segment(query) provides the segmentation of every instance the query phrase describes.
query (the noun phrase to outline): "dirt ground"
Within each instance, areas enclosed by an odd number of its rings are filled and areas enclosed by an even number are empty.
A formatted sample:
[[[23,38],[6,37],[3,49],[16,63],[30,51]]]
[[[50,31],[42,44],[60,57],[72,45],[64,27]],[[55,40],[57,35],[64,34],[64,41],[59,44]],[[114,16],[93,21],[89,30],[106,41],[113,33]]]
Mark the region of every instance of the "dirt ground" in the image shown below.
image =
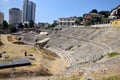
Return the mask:
[[[36,59],[35,60],[31,60],[32,64],[33,65],[27,66],[14,68],[2,69],[0,71],[0,76],[1,74],[0,78],[4,78],[5,74],[6,76],[7,74],[9,79],[10,75],[12,75],[13,72],[15,74],[16,72],[16,77],[26,77],[25,74],[26,76],[28,72],[30,77],[32,75],[38,76],[42,75],[46,76],[44,75],[58,74],[64,71],[66,67],[67,64],[65,60],[63,60],[60,58],[53,56],[47,52],[47,54],[41,50],[35,47],[30,45],[20,44],[13,44],[13,42],[17,41],[15,37],[10,35],[11,34],[6,34],[8,35],[1,35],[1,42],[4,44],[0,46],[0,52],[5,52],[5,55],[4,53],[2,58],[0,58],[0,62],[4,61],[5,59],[5,57],[3,56],[8,55],[10,59],[17,58],[22,58],[26,57],[24,53],[26,51],[28,55],[34,55],[32,56]],[[25,76],[18,75],[21,74]]]

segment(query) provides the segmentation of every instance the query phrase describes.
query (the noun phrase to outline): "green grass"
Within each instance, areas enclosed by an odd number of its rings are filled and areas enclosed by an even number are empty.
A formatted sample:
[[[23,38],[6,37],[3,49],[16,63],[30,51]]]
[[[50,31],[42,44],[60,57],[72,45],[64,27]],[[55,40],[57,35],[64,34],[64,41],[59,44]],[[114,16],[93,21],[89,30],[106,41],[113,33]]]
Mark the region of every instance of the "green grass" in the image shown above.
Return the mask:
[[[92,29],[102,29],[99,27],[92,27]]]
[[[80,80],[81,78],[81,76],[69,76],[71,77],[62,78],[56,79],[59,80]]]
[[[113,53],[108,53],[108,55],[110,58],[116,56],[120,55],[120,53],[116,52],[111,52]]]
[[[120,76],[111,76],[107,78],[103,78],[103,80],[120,80]]]
[[[81,62],[78,64],[82,65],[88,63],[86,62]]]

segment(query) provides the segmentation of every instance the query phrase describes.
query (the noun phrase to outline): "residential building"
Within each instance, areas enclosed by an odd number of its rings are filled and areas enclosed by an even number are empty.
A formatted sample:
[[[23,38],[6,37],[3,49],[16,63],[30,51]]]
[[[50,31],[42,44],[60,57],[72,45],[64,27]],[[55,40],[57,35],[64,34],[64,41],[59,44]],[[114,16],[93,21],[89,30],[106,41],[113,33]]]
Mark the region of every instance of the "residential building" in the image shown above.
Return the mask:
[[[114,19],[120,19],[120,6],[119,4],[116,8],[112,9],[110,14],[109,18]]]
[[[0,24],[2,24],[4,19],[4,13],[0,12]]]
[[[63,18],[59,18],[58,23],[60,27],[72,27],[76,26],[76,21],[79,19],[75,16],[73,17]]]
[[[47,23],[39,22],[38,25],[40,28],[46,28],[51,24]]]
[[[22,11],[20,9],[16,8],[12,8],[10,9],[9,10],[9,24],[16,24],[21,23],[21,19]]]
[[[59,21],[58,20],[54,20],[53,23],[57,23],[58,25]]]
[[[115,19],[111,21],[110,26],[113,27],[120,27],[120,19]]]
[[[100,22],[98,20],[94,21],[93,22],[93,17],[94,19],[97,18],[95,19],[104,18],[104,16],[100,14],[96,13],[87,13],[89,14],[84,14],[83,17],[83,23],[84,25],[88,25],[95,24],[95,22]]]
[[[23,5],[22,18],[22,22],[24,22],[32,20],[35,22],[35,16],[36,8],[36,4],[31,1],[27,0],[23,0]]]

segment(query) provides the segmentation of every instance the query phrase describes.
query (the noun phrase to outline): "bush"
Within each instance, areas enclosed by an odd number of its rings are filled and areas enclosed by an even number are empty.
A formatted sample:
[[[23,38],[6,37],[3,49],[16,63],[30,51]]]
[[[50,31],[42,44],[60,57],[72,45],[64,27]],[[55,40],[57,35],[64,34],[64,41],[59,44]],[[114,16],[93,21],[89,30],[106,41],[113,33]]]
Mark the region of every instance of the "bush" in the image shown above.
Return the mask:
[[[109,58],[110,57],[113,57],[119,55],[120,55],[120,53],[116,52],[111,52],[113,53],[108,53]]]
[[[9,28],[8,27],[8,23],[5,19],[2,24],[2,28],[5,29]]]
[[[18,31],[17,30],[15,26],[11,25],[10,24],[10,29],[9,29],[11,33]]]

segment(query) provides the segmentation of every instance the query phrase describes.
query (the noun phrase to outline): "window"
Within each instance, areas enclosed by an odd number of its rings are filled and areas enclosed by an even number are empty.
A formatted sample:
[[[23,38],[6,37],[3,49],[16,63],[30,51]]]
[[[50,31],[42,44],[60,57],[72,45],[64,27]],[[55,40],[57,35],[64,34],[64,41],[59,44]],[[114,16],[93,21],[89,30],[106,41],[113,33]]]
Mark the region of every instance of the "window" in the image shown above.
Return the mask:
[[[74,25],[74,23],[71,24]]]
[[[62,23],[59,24],[62,25]]]
[[[70,23],[67,24],[70,25]]]

